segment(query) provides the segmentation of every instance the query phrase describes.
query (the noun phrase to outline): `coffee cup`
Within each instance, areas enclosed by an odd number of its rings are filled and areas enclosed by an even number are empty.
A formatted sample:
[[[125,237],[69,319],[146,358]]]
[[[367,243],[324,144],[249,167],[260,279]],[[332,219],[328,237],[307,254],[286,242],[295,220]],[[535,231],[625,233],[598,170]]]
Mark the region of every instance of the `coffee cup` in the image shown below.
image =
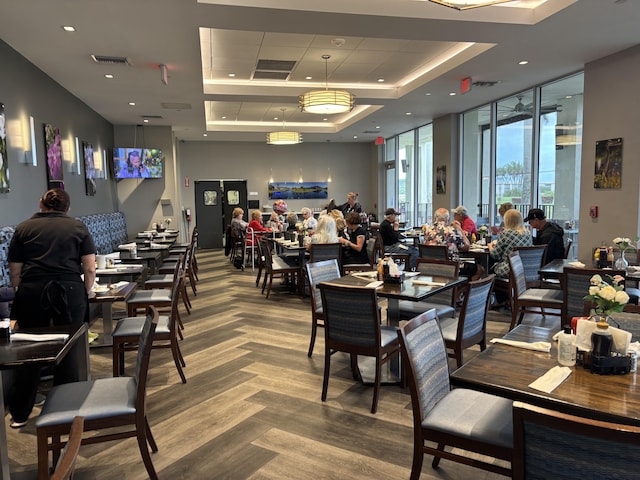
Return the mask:
[[[97,268],[100,269],[105,269],[106,267],[106,256],[104,255],[97,255],[96,258]]]

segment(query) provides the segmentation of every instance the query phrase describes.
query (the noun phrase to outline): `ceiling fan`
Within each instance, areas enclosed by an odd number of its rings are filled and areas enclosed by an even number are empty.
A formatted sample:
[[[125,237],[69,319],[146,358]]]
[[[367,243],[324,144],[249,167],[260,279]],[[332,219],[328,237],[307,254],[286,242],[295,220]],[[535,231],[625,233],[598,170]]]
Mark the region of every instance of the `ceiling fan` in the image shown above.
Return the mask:
[[[533,112],[533,102],[526,104],[523,103],[523,96],[517,96],[518,102],[512,107],[507,107],[505,106],[499,107],[499,112],[503,114],[511,116],[520,115],[532,116]],[[545,114],[555,112],[560,112],[562,105],[560,104],[553,104],[549,105],[541,105],[541,114]]]

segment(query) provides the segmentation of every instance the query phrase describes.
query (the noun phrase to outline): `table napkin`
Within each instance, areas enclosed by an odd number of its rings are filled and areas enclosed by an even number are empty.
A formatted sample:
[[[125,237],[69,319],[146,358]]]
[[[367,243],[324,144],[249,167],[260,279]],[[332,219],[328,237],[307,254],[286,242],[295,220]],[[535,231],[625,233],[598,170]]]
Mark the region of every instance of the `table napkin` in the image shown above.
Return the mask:
[[[549,352],[551,349],[551,344],[548,342],[538,341],[540,342],[529,342],[517,341],[500,338],[495,338],[490,341],[492,343],[500,343],[505,344],[516,347],[531,350],[545,352]]]
[[[591,334],[597,327],[596,322],[589,320],[580,319],[577,323],[576,330],[576,345],[580,350],[591,351]],[[613,342],[612,351],[625,355],[628,353],[630,342],[633,335],[629,332],[609,325],[608,329],[611,334]]]
[[[129,284],[129,282],[125,281],[121,281],[110,285],[110,288],[117,290]]]
[[[119,245],[118,248],[120,250],[130,250],[137,247],[136,243],[134,242],[130,242],[132,243],[123,244]]]
[[[377,271],[371,271],[369,272],[352,272],[351,275],[354,276],[364,278],[377,278]]]
[[[568,262],[568,265],[572,267],[580,268],[584,268],[586,265],[583,263],[579,261],[571,261],[573,262]]]
[[[413,285],[417,285],[436,286],[445,286],[447,282],[437,282],[424,280],[416,279],[412,281]]]
[[[156,243],[152,241],[150,244],[150,248],[159,249],[168,249],[170,246],[171,245],[165,244]]]
[[[376,288],[382,285],[383,283],[383,281],[374,281],[367,284],[366,287],[371,288]]]
[[[66,341],[70,335],[67,334],[39,334],[19,333],[15,333],[11,335],[11,341]]]
[[[570,368],[565,366],[561,367],[559,366],[555,366],[529,385],[531,388],[545,392],[550,393],[557,387],[572,373]]]

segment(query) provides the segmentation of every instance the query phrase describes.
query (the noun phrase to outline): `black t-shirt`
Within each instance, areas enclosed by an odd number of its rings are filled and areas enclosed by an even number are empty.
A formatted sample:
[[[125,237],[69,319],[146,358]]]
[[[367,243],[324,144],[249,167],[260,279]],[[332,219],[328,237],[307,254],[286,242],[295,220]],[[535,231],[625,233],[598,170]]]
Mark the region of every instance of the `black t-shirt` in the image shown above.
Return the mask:
[[[394,245],[400,241],[400,237],[398,232],[394,230],[393,225],[389,220],[385,218],[380,224],[379,230],[382,237],[383,243],[386,246]]]
[[[536,232],[536,236],[533,241],[534,245],[538,245],[547,244],[546,259],[547,263],[555,259],[564,259],[564,243],[563,239],[564,231],[560,226],[552,222],[546,222],[544,227]]]
[[[36,281],[41,279],[77,276],[79,281],[82,273],[81,257],[85,255],[96,254],[96,248],[92,238],[84,223],[61,212],[40,212],[18,225],[12,238],[8,252],[8,262],[23,263],[21,275],[21,281]]]
[[[366,247],[366,233],[362,227],[358,226],[353,232],[349,232],[349,239],[352,244],[357,245],[357,239],[360,235],[365,237],[365,241],[362,248],[360,252],[350,247],[346,247],[344,251],[345,259],[344,263],[348,263],[352,264],[357,263],[368,263],[369,259],[368,258]]]

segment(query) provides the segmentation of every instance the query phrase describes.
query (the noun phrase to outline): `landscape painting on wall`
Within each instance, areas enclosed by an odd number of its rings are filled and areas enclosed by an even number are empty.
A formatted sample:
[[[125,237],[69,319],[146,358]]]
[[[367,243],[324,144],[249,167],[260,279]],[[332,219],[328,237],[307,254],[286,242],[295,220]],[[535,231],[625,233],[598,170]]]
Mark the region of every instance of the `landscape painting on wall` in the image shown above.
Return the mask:
[[[94,149],[92,144],[86,142],[82,142],[84,162],[85,178],[86,195],[90,196],[94,196],[97,190],[96,187],[96,180],[95,182],[96,175],[94,159]]]
[[[47,162],[47,173],[48,189],[57,188],[64,189],[61,150],[61,141],[59,129],[49,124],[44,124],[45,142],[45,147]]]
[[[7,140],[5,119],[4,110],[4,104],[0,101],[0,193],[7,193],[10,189],[8,164],[7,149]]]
[[[599,189],[621,189],[622,153],[622,146],[623,142],[622,138],[615,138],[611,139],[596,141],[594,188]]]
[[[268,186],[269,199],[324,199],[328,198],[328,182],[272,182]]]

